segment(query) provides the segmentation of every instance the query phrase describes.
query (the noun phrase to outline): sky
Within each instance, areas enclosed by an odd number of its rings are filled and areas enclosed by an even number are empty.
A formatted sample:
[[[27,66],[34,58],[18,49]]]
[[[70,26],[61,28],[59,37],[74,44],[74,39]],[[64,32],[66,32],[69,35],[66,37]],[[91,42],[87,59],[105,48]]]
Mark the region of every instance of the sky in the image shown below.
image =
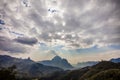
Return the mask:
[[[34,60],[36,61],[47,60],[51,59],[55,56],[57,55],[67,59],[69,62],[73,64],[78,62],[89,61],[108,60],[112,58],[116,58],[120,57],[120,4],[120,0],[0,0],[0,55],[9,55],[15,57],[21,58],[25,58],[29,57]]]

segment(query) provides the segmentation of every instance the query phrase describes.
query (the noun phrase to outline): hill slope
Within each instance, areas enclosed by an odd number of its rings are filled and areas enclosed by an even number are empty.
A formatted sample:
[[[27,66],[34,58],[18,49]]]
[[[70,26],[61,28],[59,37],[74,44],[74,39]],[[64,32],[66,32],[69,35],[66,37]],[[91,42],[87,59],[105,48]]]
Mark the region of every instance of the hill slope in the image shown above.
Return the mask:
[[[106,70],[98,73],[90,78],[88,79],[91,80],[119,80],[120,78],[120,69],[109,69],[111,70]]]
[[[65,74],[64,73],[61,77],[61,75],[56,78],[52,78],[52,79],[50,78],[54,76],[54,75],[50,77],[41,79],[39,80],[119,80],[120,74],[119,76],[120,72],[119,74],[120,70],[120,63],[115,63],[108,61],[101,61],[103,62],[99,62],[99,63],[95,65],[90,67],[86,67],[81,69],[70,71]],[[109,78],[110,75],[115,75],[110,77]],[[117,77],[114,79],[112,78]],[[103,78],[100,78],[101,77]]]

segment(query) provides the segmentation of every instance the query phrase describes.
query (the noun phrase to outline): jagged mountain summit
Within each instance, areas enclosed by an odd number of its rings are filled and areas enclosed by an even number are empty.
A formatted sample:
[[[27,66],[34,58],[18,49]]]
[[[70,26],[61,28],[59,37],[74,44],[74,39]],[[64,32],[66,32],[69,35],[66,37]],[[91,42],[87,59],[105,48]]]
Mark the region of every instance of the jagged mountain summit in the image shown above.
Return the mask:
[[[65,70],[72,69],[73,67],[66,59],[59,57],[61,56],[56,56],[51,60],[49,60],[39,61],[39,63],[49,66],[52,66],[61,68]]]

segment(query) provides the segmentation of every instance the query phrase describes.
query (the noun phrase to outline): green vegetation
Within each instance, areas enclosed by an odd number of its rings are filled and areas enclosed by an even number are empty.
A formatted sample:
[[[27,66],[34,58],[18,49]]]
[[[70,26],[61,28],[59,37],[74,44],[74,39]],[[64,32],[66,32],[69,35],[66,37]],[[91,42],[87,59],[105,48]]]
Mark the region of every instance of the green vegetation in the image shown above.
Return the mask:
[[[69,73],[63,76],[59,79],[57,80],[78,80],[79,78],[80,77],[84,75],[88,70],[89,72],[89,67],[84,67],[86,68],[83,68],[79,70],[70,71]]]
[[[60,80],[60,77],[64,76],[63,75],[68,73],[70,71],[62,71],[60,72],[56,72],[50,75],[40,78],[39,80]]]
[[[89,78],[95,75],[100,72],[111,69],[120,69],[120,63],[115,63],[107,61],[103,61],[91,67],[89,71],[85,73],[81,78],[80,76],[80,80],[88,79]]]
[[[120,80],[120,69],[111,69],[109,70],[103,71],[93,76],[89,79],[87,80]]]
[[[4,68],[0,68],[0,80],[16,80],[15,73],[16,75],[15,68],[17,67],[13,66],[12,67]]]

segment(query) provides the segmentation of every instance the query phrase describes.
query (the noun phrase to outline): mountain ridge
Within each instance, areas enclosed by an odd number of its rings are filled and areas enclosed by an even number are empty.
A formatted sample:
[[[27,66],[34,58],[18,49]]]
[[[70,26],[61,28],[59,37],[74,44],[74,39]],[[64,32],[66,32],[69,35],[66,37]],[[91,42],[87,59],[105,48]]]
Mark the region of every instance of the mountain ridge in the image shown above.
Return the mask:
[[[2,67],[6,68],[14,65],[17,67],[17,71],[18,71],[20,76],[24,76],[24,74],[27,74],[28,77],[38,77],[50,74],[57,71],[63,71],[63,69],[56,67],[48,66],[32,61],[30,58],[26,59],[22,59],[13,57],[6,55],[0,55],[0,65],[1,69]]]
[[[114,58],[110,59],[110,61],[116,63],[120,63],[120,58]]]
[[[60,56],[56,56],[50,60],[45,60],[37,62],[45,65],[57,67],[61,68],[65,70],[72,69],[74,67],[66,60],[68,59],[61,58]]]

